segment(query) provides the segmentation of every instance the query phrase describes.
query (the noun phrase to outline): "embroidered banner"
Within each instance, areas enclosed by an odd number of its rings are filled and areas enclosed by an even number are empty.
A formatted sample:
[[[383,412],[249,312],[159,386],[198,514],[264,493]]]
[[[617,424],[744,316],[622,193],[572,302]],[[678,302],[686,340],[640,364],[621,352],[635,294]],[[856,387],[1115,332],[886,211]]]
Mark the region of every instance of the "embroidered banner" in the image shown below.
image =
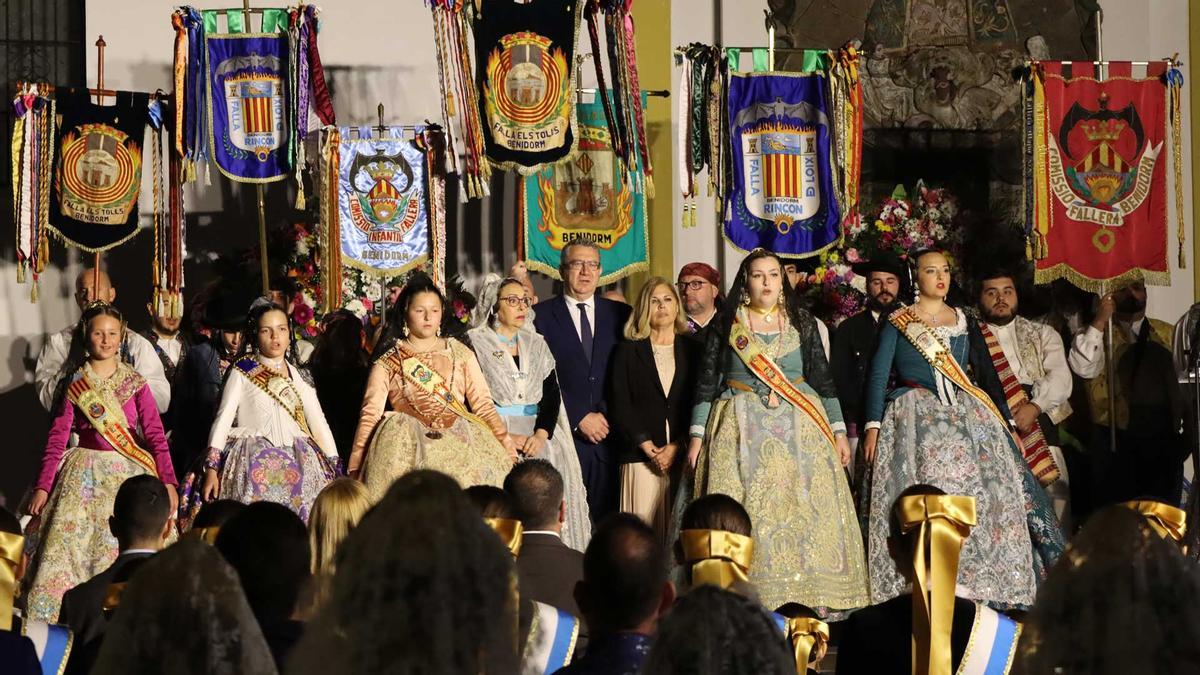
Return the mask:
[[[1166,131],[1166,63],[1150,64],[1144,78],[1133,78],[1130,63],[1110,64],[1108,81],[1095,80],[1091,64],[1080,64],[1074,76],[1062,62],[1041,62],[1034,65],[1033,176],[1033,215],[1032,250],[1036,263],[1035,280],[1044,284],[1063,277],[1078,287],[1095,292],[1138,275],[1151,284],[1169,284],[1165,147]]]
[[[515,170],[527,175],[570,154],[574,147],[574,67],[576,38],[579,24],[579,0],[528,0],[524,2],[489,2],[478,4],[474,31],[484,146],[487,158],[499,168]]]
[[[104,251],[127,241],[138,232],[138,197],[141,185],[142,149],[148,116],[149,95],[142,93],[118,92],[115,105],[101,106],[93,104],[86,89],[59,89],[57,109],[61,116],[54,172],[54,194],[51,200],[49,226],[56,234],[69,243],[90,252]]]
[[[561,250],[569,242],[577,238],[595,243],[601,250],[602,284],[611,283],[630,274],[648,269],[648,244],[645,209],[645,194],[623,169],[613,149],[611,136],[602,103],[596,102],[578,104],[579,132],[578,152],[574,158],[524,178],[523,196],[522,239],[528,268],[558,279]]]
[[[402,130],[389,127],[384,138],[371,138],[372,128],[356,129],[344,128],[339,131],[337,204],[342,262],[353,267],[379,274],[397,275],[423,263],[429,258],[430,244],[426,181],[425,153],[403,137]]]
[[[205,34],[208,70],[207,107],[209,146],[212,157],[222,174],[236,181],[250,183],[264,183],[283,180],[292,167],[288,151],[287,102],[285,87],[288,38],[286,33]]]
[[[733,73],[729,80],[728,101],[732,148],[732,184],[725,203],[725,236],[734,246],[746,251],[761,247],[786,257],[805,257],[816,255],[840,242],[840,214],[834,190],[832,164],[831,123],[827,111],[827,83],[825,74]]]

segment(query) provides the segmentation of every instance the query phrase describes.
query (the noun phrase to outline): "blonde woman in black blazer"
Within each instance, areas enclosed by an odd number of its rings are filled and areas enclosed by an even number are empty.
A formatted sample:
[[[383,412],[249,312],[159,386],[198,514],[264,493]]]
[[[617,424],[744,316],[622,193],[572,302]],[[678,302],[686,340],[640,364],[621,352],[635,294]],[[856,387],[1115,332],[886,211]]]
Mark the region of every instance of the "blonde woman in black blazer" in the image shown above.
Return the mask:
[[[677,468],[685,457],[690,415],[698,375],[701,345],[690,337],[679,297],[673,284],[661,277],[653,277],[643,287],[623,332],[628,341],[619,344],[614,354],[610,401],[612,415],[620,440],[615,459],[620,463],[620,509],[643,517],[666,541],[673,488],[678,476]]]

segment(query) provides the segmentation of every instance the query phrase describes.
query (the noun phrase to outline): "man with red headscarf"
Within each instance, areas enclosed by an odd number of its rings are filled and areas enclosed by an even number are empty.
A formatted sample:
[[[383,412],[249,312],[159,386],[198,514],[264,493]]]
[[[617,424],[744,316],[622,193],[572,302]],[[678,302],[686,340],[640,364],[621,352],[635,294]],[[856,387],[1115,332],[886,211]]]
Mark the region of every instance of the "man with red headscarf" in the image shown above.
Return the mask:
[[[677,286],[686,312],[688,325],[694,336],[703,341],[721,308],[720,274],[714,267],[702,262],[692,262],[682,267],[677,278]]]

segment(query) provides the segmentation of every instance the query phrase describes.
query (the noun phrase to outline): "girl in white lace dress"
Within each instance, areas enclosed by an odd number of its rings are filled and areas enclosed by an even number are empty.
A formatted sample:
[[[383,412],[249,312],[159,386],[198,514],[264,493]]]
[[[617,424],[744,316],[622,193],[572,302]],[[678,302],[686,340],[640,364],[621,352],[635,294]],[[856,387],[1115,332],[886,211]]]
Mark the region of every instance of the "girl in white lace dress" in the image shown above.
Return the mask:
[[[333,437],[314,389],[287,358],[291,344],[288,318],[280,305],[264,304],[251,309],[248,325],[252,327],[242,341],[244,351],[252,345],[253,351],[236,357],[226,376],[220,405],[210,435],[203,494],[206,501],[219,497],[243,502],[272,501],[288,507],[306,521],[313,503],[320,491],[337,476],[338,457]]]

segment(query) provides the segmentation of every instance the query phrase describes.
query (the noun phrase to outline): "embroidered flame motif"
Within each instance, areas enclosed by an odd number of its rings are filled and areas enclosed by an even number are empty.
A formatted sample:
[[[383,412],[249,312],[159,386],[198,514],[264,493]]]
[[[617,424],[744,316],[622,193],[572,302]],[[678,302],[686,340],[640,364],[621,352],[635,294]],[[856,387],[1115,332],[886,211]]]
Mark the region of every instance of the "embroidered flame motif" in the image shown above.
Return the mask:
[[[141,152],[139,143],[131,139],[124,132],[104,124],[84,124],[65,134],[62,140],[61,160],[58,166],[61,208],[65,214],[83,222],[108,225],[124,224],[135,206],[140,186]]]
[[[502,37],[499,45],[489,53],[485,70],[484,101],[490,129],[497,144],[513,150],[540,152],[560,147],[565,143],[569,128],[570,106],[570,69],[565,53],[548,38],[531,32],[518,32]]]

